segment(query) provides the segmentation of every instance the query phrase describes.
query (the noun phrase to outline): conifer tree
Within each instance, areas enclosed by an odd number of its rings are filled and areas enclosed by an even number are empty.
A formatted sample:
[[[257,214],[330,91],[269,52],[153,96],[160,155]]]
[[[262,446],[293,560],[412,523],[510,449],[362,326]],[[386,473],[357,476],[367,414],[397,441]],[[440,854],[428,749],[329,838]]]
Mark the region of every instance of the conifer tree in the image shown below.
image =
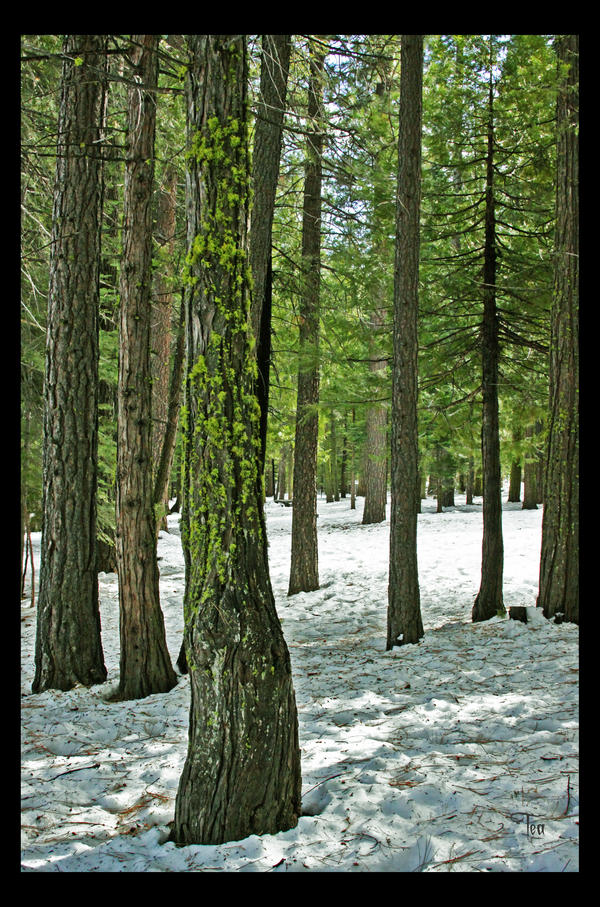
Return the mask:
[[[120,626],[120,675],[118,697],[124,699],[141,698],[156,692],[166,692],[177,683],[166,643],[163,615],[160,608],[152,463],[152,395],[150,355],[151,309],[152,199],[153,195],[156,94],[158,70],[158,35],[132,35],[132,83],[129,90],[128,134],[124,197],[123,253],[122,257],[118,403],[117,496],[117,567],[119,579]]]
[[[387,650],[397,645],[417,643],[423,635],[418,576],[416,490],[418,486],[418,437],[417,416],[418,374],[417,370],[418,340],[419,219],[421,188],[421,160],[423,35],[403,35],[401,41],[400,121],[398,145],[398,184],[396,208],[396,251],[394,301],[394,344],[392,404],[392,436],[391,459],[392,492],[387,634]]]
[[[539,593],[537,604],[548,619],[562,613],[566,620],[579,623],[579,299],[579,156],[578,138],[579,116],[579,35],[560,35],[556,42],[559,71],[559,92],[557,106],[557,144],[555,274],[552,320],[550,372],[549,436],[546,462]]]
[[[106,675],[101,640],[96,561],[96,525],[99,273],[102,194],[101,132],[104,108],[106,35],[67,35],[64,42],[54,199],[47,330],[44,417],[42,553],[37,623],[34,693],[47,689],[69,689],[78,683],[88,685],[104,682]]]
[[[185,615],[185,647],[190,676],[191,694],[188,750],[177,794],[172,838],[180,844],[213,844],[257,834],[271,834],[295,826],[300,812],[301,785],[297,717],[289,653],[281,629],[270,584],[263,503],[259,406],[255,395],[256,361],[250,342],[250,278],[246,231],[250,184],[246,105],[247,58],[246,37],[237,35],[188,35],[189,63],[185,79],[188,114],[188,245],[186,289],[187,356],[185,381],[182,539],[186,562]]]

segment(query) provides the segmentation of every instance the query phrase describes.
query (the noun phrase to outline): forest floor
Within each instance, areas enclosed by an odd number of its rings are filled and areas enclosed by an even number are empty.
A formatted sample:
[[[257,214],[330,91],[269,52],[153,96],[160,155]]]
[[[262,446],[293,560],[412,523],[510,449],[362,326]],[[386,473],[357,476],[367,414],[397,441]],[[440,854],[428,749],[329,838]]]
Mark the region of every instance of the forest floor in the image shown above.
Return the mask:
[[[578,695],[578,627],[546,621],[538,612],[529,612],[529,624],[499,617],[473,625],[470,613],[481,575],[482,500],[469,507],[459,495],[456,506],[437,515],[433,499],[424,500],[418,523],[419,576],[425,637],[420,643],[385,652],[389,523],[361,526],[363,498],[352,512],[349,499],[330,504],[319,499],[319,591],[287,598],[292,509],[267,502],[270,568],[276,603],[292,658],[302,755],[303,813],[294,830],[225,844],[179,847],[167,841],[179,778],[186,752],[190,681],[183,675],[170,693],[130,702],[106,702],[118,681],[119,659],[117,575],[99,574],[103,643],[109,679],[104,685],[33,695],[35,612],[26,597],[21,603],[22,653],[21,697],[22,870],[75,872],[222,871],[446,872],[450,871],[571,872],[579,870]],[[503,504],[505,606],[534,606],[537,594],[542,510],[522,511],[520,504]],[[184,571],[177,514],[159,540],[162,603],[170,652],[175,663],[181,642]],[[40,534],[34,538],[38,576]]]

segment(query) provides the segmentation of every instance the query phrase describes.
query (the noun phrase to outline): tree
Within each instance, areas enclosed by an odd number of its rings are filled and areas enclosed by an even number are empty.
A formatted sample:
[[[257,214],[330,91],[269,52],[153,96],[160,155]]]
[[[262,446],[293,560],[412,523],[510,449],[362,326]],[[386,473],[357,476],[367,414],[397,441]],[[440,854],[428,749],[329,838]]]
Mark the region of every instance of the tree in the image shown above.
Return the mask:
[[[322,131],[322,85],[325,53],[313,43],[311,47],[308,98],[308,128],[306,153],[302,235],[302,276],[299,337],[300,342],[293,479],[294,494],[291,563],[288,595],[319,588],[318,561],[316,483],[318,437],[319,361],[319,319],[322,156],[323,138]]]
[[[116,505],[117,525],[116,540],[120,614],[120,676],[118,696],[123,699],[142,698],[154,692],[166,692],[177,683],[166,643],[163,616],[160,607],[152,467],[152,391],[150,354],[151,308],[152,205],[154,172],[154,153],[158,35],[132,35],[131,57],[133,82],[128,93],[128,124],[123,215],[123,246],[121,276],[121,309],[119,359]]]
[[[549,431],[544,481],[544,505],[538,605],[548,619],[562,612],[566,620],[579,624],[579,400],[579,311],[578,307],[579,241],[578,219],[579,209],[578,133],[579,117],[579,35],[560,35],[556,43],[560,82],[557,106],[557,143],[555,273],[551,328]]]
[[[282,144],[282,131],[285,108],[286,91],[291,51],[291,35],[262,35],[262,47],[260,88],[254,138],[252,170],[253,199],[250,238],[250,260],[253,280],[252,319],[253,332],[257,345],[258,380],[257,393],[261,410],[261,438],[263,467],[265,458],[269,391],[269,373],[271,353],[272,245],[272,226]]]
[[[417,413],[418,379],[417,366],[418,344],[419,215],[420,211],[423,44],[423,35],[403,35],[401,41],[400,111],[398,149],[398,182],[396,206],[396,249],[394,295],[394,334],[392,384],[392,415],[390,557],[386,649],[391,649],[394,645],[417,643],[424,634],[420,609],[417,552],[417,511],[415,501],[418,484],[418,436]]]
[[[102,197],[101,128],[104,104],[106,35],[69,35],[64,39],[53,215],[47,329],[44,411],[42,548],[37,623],[34,693],[50,688],[67,690],[80,683],[88,686],[106,680],[101,638],[96,561],[96,514],[99,274]]]
[[[188,244],[186,290],[187,357],[185,377],[182,539],[186,562],[185,615],[185,647],[190,676],[191,694],[188,750],[177,794],[172,838],[179,843],[218,843],[251,835],[274,833],[295,826],[300,812],[301,785],[297,717],[289,654],[275,607],[269,576],[263,507],[259,405],[255,396],[256,360],[250,341],[250,280],[246,231],[250,190],[247,127],[247,52],[245,35],[190,35],[186,88],[188,115]]]
[[[482,621],[505,612],[502,592],[503,558],[501,482],[500,448],[498,406],[498,361],[499,355],[498,318],[496,304],[496,267],[497,253],[494,184],[494,105],[493,67],[490,59],[489,69],[488,128],[486,162],[485,236],[483,272],[483,316],[481,340],[482,370],[482,424],[483,514],[482,569],[480,588],[475,600],[472,612],[473,621]]]

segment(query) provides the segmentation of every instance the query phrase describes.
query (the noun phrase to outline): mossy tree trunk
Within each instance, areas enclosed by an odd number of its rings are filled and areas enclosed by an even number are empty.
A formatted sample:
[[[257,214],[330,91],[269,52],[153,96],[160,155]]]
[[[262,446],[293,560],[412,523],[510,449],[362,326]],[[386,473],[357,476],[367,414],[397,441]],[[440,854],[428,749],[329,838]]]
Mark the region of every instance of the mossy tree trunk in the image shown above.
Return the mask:
[[[96,552],[96,502],[98,447],[98,335],[100,232],[102,204],[101,124],[103,111],[106,35],[67,35],[64,42],[58,134],[49,285],[44,399],[43,510],[40,585],[37,616],[34,692],[50,689],[69,689],[78,683],[89,685],[105,681],[106,675],[101,641]]]
[[[121,293],[118,391],[116,505],[117,524],[116,543],[120,614],[120,675],[118,696],[122,699],[142,698],[152,693],[168,692],[177,682],[166,643],[163,615],[160,607],[152,469],[152,391],[150,354],[151,306],[152,210],[159,35],[132,35],[132,86],[128,93],[128,130],[124,188],[123,249],[120,289]]]
[[[322,133],[322,106],[324,54],[311,44],[310,73],[308,96],[308,127],[302,229],[302,291],[300,303],[299,358],[293,480],[294,496],[290,577],[288,595],[319,589],[317,523],[317,481],[318,413],[316,405],[319,399],[319,321],[322,159],[323,138]]]
[[[191,689],[188,750],[177,793],[172,839],[180,844],[211,844],[289,829],[296,824],[300,811],[301,783],[297,717],[289,654],[277,615],[269,577],[261,475],[260,409],[255,395],[256,361],[251,343],[250,280],[246,232],[249,198],[249,175],[246,96],[247,64],[246,37],[237,35],[187,35],[190,62],[186,76],[188,120],[188,159],[187,356],[183,429],[184,457],[182,538],[186,560],[185,643]]]
[[[415,497],[418,480],[418,424],[417,420],[418,376],[417,366],[418,354],[418,289],[420,244],[419,217],[420,213],[423,43],[423,35],[402,35],[398,167],[398,185],[396,207],[396,259],[395,264],[392,405],[390,557],[386,648],[418,642],[424,635],[420,606],[417,553],[417,516]]]
[[[544,503],[539,594],[537,603],[548,619],[561,612],[569,622],[579,623],[579,348],[579,300],[578,296],[579,232],[578,226],[579,204],[578,142],[579,108],[579,41],[577,35],[563,35],[556,41],[559,71],[562,82],[557,105],[557,174],[554,296],[551,321],[551,342],[549,426],[544,484]]]

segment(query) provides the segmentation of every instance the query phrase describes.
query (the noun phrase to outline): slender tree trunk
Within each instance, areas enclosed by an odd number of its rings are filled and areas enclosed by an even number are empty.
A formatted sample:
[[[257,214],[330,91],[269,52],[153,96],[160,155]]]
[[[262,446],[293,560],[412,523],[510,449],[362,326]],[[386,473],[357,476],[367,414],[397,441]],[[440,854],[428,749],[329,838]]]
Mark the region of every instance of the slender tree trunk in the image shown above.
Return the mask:
[[[167,165],[164,176],[164,185],[158,189],[158,199],[155,238],[157,243],[160,266],[155,272],[151,326],[152,421],[152,451],[153,473],[155,481],[162,456],[167,428],[170,417],[169,401],[172,332],[173,296],[171,289],[175,229],[177,174],[173,167]],[[166,517],[168,506],[168,484],[163,495],[157,501],[157,530],[167,528]]]
[[[188,750],[177,793],[172,839],[181,844],[210,844],[286,830],[298,823],[301,787],[297,717],[289,654],[277,615],[269,577],[262,490],[259,407],[255,396],[256,360],[250,344],[249,307],[249,275],[246,228],[250,190],[246,104],[247,60],[245,35],[190,35],[186,95],[188,111],[188,269],[186,303],[188,332],[184,437],[184,549],[186,553],[185,640],[191,690]]]
[[[321,133],[322,81],[325,55],[311,46],[308,106],[309,132],[307,139],[302,237],[302,289],[299,337],[300,347],[294,456],[294,501],[292,523],[291,567],[288,595],[319,589],[317,525],[317,477],[318,415],[316,408],[319,396],[319,320],[322,153],[323,138]]]
[[[169,485],[175,450],[179,413],[185,354],[185,309],[182,301],[178,330],[175,345],[172,368],[170,374],[166,414],[166,425],[163,433],[159,459],[156,465],[153,496],[155,507],[163,506],[166,512],[168,507]]]
[[[521,481],[522,469],[520,461],[515,460],[511,464],[508,495],[507,502],[520,502],[521,498]]]
[[[177,682],[167,647],[160,603],[152,474],[151,369],[150,362],[152,215],[156,89],[158,70],[158,35],[132,35],[133,82],[128,97],[128,126],[124,197],[124,209],[118,399],[117,490],[117,528],[116,539],[120,613],[120,677],[118,697],[122,699],[142,698],[152,693],[169,691]]]
[[[483,621],[505,612],[502,589],[503,563],[501,476],[498,407],[498,362],[499,354],[498,321],[496,305],[496,233],[494,199],[494,136],[492,75],[490,71],[488,142],[487,150],[483,305],[482,346],[482,389],[483,403],[482,426],[483,504],[482,572],[480,588],[472,609],[472,621]]]
[[[394,303],[394,335],[393,344],[391,476],[390,566],[386,649],[403,644],[417,643],[424,635],[420,606],[417,553],[417,515],[415,505],[415,490],[418,478],[418,435],[417,412],[418,384],[418,333],[419,221],[420,205],[423,35],[401,35],[401,65],[398,185],[396,211],[396,249]]]
[[[50,688],[68,690],[78,683],[89,685],[104,682],[106,674],[102,649],[96,562],[96,518],[99,270],[102,199],[101,128],[103,111],[106,35],[69,35],[64,39],[49,288],[44,402],[43,511],[40,586],[38,601],[34,693]]]
[[[384,403],[372,403],[367,407],[366,418],[366,431],[365,496],[362,524],[367,524],[383,522],[386,518],[387,490],[387,411]],[[385,311],[381,309],[372,314],[371,320],[373,331],[369,338],[370,352],[369,370],[374,375],[383,375],[386,368],[386,360],[377,356],[375,347],[385,319]]]
[[[271,355],[272,228],[282,143],[282,132],[291,49],[291,35],[262,35],[261,75],[253,150],[253,165],[252,174],[253,196],[250,237],[250,262],[253,280],[253,296],[251,306],[251,319],[255,339],[258,370],[257,395],[261,411],[261,452],[263,468],[266,448],[270,361]]]
[[[579,180],[578,157],[579,93],[579,35],[563,35],[557,39],[558,67],[568,67],[567,76],[563,76],[557,104],[557,167],[555,273],[551,328],[549,431],[544,482],[544,508],[538,605],[548,619],[562,612],[566,620],[579,624],[579,347],[579,299],[578,295],[579,259]]]
[[[521,489],[522,471],[521,456],[519,455],[511,464],[510,477],[509,481],[508,502],[521,502]],[[520,427],[513,429],[513,441],[517,443],[522,440],[522,431]]]
[[[473,505],[474,485],[475,478],[474,473],[474,461],[472,455],[469,459],[466,486],[466,505]]]
[[[524,476],[524,489],[522,509],[537,509],[536,466],[536,462],[534,457],[529,450],[524,457],[524,466],[523,470]],[[528,426],[525,432],[525,437],[529,439],[533,438],[534,431],[533,426]]]

